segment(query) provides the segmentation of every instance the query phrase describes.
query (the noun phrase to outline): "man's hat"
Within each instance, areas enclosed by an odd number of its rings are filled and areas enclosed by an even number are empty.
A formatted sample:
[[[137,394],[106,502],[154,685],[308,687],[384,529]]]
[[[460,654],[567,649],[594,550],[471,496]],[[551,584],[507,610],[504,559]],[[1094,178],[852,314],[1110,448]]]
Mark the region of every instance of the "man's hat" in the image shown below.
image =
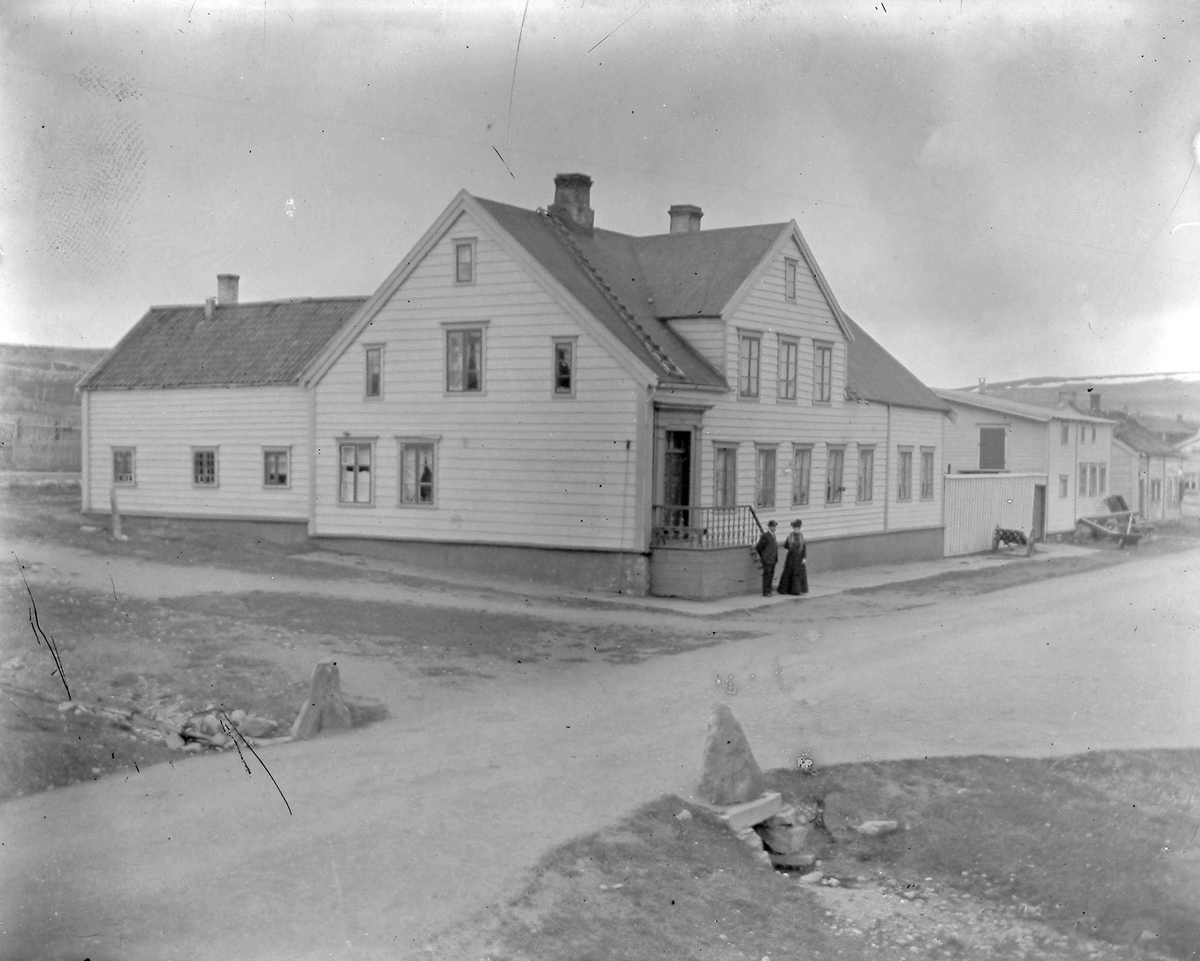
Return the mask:
[[[770,520],[768,523],[768,527],[773,528],[777,527],[777,522],[774,520]]]

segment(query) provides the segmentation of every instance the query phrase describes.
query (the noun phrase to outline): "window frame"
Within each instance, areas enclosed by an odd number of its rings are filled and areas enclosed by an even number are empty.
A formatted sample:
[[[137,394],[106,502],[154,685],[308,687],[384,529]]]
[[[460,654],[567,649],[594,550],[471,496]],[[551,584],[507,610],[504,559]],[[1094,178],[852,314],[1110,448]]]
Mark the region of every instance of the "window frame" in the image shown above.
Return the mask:
[[[337,503],[339,507],[354,508],[370,508],[375,506],[376,484],[376,468],[377,464],[376,447],[377,438],[344,436],[336,439],[338,476],[337,485]],[[365,473],[368,473],[369,496],[365,501],[357,498],[359,474],[364,473],[359,467],[357,453],[355,460],[355,497],[351,501],[343,498],[344,487],[343,480],[345,464],[343,450],[348,447],[354,447],[356,451],[364,447],[369,450],[370,456]]]
[[[791,506],[808,506],[811,502],[811,481],[813,445],[809,444],[795,444],[793,448],[791,494]]]
[[[466,238],[457,238],[453,240],[454,263],[453,273],[455,286],[468,286],[476,284],[477,268],[477,238],[470,237]],[[463,265],[460,256],[460,250],[469,250],[469,260],[467,264],[470,276],[463,280],[461,269]]]
[[[1060,445],[1068,445],[1070,441],[1070,426],[1068,422],[1064,421],[1061,423],[1060,438]]]
[[[1060,499],[1065,499],[1070,497],[1070,474],[1059,474],[1059,495]]]
[[[827,505],[843,504],[845,456],[846,449],[845,445],[827,445],[825,496],[825,503]],[[836,480],[835,485],[833,466],[836,460],[837,465]]]
[[[873,496],[875,469],[875,445],[860,445],[858,447],[858,460],[856,466],[856,503],[873,503]],[[864,469],[865,465],[869,465],[869,471]]]
[[[476,321],[474,322],[460,322],[443,324],[443,386],[445,396],[486,395],[487,369],[486,358],[488,321]],[[451,341],[454,336],[465,336],[476,333],[479,339],[478,360],[478,378],[479,386],[475,388],[463,387],[455,388],[451,386]],[[466,343],[465,338],[462,353],[464,360],[464,366],[460,376],[465,385],[467,370],[465,363],[466,353]]]
[[[897,501],[907,502],[912,500],[913,458],[914,450],[912,446],[898,446],[897,475]]]
[[[551,364],[552,396],[561,399],[568,399],[576,397],[577,342],[579,338],[575,336],[552,337],[552,359]],[[568,369],[569,384],[566,390],[560,389],[559,349],[566,346],[569,350]]]
[[[110,446],[111,474],[111,481],[114,486],[127,487],[137,486],[136,473],[136,446],[114,446]],[[121,479],[125,472],[118,472],[117,457],[127,455],[129,459],[128,479]]]
[[[800,342],[798,338],[780,335],[778,339],[777,354],[777,390],[776,399],[794,403],[798,398],[798,374]]]
[[[756,444],[755,455],[755,509],[774,510],[777,503],[777,482],[778,470],[777,445],[771,444]],[[765,464],[768,459],[770,463],[769,476]],[[768,503],[765,497],[768,492],[771,497]]]
[[[283,490],[290,489],[292,480],[291,467],[292,459],[290,446],[284,447],[262,447],[263,483],[263,489],[270,490]],[[281,456],[287,459],[284,473],[285,481],[272,483],[268,459]]]
[[[219,464],[219,446],[192,446],[191,451],[191,461],[192,483],[193,488],[209,489],[220,487]],[[204,455],[211,455],[212,461],[212,480],[199,480],[200,474],[197,469],[197,458]]]
[[[935,499],[934,488],[934,478],[936,474],[935,466],[936,448],[932,447],[921,447],[920,500],[931,500]],[[928,463],[928,473],[926,469],[926,463]]]
[[[1102,462],[1098,462],[1098,496],[1105,496],[1107,487],[1107,463]]]
[[[761,392],[762,337],[760,332],[738,330],[738,400],[758,400]],[[752,346],[750,353],[754,356],[748,358],[743,356],[743,345]],[[752,375],[748,368],[744,373],[744,366],[749,359],[753,364]]]
[[[435,509],[439,506],[438,497],[438,481],[440,470],[438,451],[438,442],[441,437],[417,436],[397,436],[398,478],[397,502],[400,507],[406,509]],[[409,451],[415,453],[427,449],[430,454],[430,501],[419,500],[419,488],[425,483],[414,477],[414,485],[417,489],[417,499],[406,499],[406,479],[405,475],[406,455]]]
[[[791,302],[795,302],[797,298],[798,260],[794,258],[784,258],[784,266],[785,270],[784,283],[784,292],[785,300]]]
[[[738,446],[737,442],[724,442],[714,441],[713,446],[714,453],[713,476],[713,507],[737,507],[737,462]]]
[[[380,344],[364,344],[364,399],[371,400],[381,400],[383,396],[383,379],[384,345]],[[377,359],[378,368],[374,373],[377,381],[372,392],[372,359],[373,355]]]
[[[1088,472],[1086,463],[1078,463],[1078,474],[1077,497],[1087,497],[1087,476]]]
[[[833,342],[813,340],[813,404],[832,404],[832,375],[834,347]]]

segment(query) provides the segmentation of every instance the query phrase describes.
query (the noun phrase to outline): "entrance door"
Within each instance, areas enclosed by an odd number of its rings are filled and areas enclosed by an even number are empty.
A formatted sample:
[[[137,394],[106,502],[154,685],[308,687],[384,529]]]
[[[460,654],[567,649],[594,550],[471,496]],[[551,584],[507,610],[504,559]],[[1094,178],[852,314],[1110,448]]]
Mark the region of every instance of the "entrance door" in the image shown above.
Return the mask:
[[[669,509],[666,523],[671,526],[690,527],[688,520],[689,511],[680,509],[690,507],[692,463],[692,440],[693,434],[691,430],[666,430],[664,441],[663,480],[663,505]]]
[[[1044,538],[1045,530],[1046,492],[1046,485],[1034,485],[1034,500],[1032,526],[1032,540],[1041,542]]]

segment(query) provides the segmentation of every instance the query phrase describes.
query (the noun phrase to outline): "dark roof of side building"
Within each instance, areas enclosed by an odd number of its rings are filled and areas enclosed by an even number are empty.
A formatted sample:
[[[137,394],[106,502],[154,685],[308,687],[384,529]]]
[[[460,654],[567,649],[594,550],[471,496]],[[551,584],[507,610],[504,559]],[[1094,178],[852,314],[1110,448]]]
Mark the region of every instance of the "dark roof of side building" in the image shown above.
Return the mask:
[[[863,330],[852,318],[843,315],[855,338],[847,343],[847,392],[851,398],[906,407],[946,412],[950,410],[948,405]]]
[[[217,306],[209,320],[203,305],[153,307],[79,384],[80,390],[111,389],[292,385],[315,356],[366,300],[360,297],[285,300]]]

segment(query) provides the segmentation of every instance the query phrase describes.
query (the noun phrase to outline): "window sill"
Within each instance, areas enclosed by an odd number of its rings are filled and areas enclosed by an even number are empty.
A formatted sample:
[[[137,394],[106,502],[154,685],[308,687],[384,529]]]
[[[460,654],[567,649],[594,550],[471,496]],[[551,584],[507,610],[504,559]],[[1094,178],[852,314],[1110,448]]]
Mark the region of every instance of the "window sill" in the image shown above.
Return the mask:
[[[267,484],[262,485],[262,490],[267,491],[284,491],[292,489],[290,484],[277,484],[273,485]]]
[[[346,508],[357,509],[372,508],[375,506],[374,502],[350,502],[338,501],[336,505],[340,508]]]
[[[410,510],[429,511],[439,509],[436,503],[429,504],[423,503],[399,502],[398,508],[404,510]]]
[[[459,397],[478,397],[487,395],[487,392],[484,388],[479,390],[465,390],[461,391],[445,390],[443,395],[448,398]]]
[[[739,394],[737,397],[738,402],[743,402],[760,403],[760,396],[756,395],[745,395]]]

